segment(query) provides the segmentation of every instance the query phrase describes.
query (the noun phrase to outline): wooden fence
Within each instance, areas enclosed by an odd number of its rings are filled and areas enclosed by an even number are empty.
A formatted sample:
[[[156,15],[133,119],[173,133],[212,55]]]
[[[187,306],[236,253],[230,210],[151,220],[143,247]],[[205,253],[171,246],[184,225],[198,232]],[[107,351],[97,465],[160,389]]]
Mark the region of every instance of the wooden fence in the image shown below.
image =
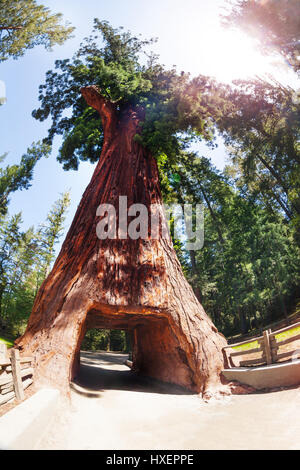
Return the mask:
[[[298,332],[291,336],[284,339],[275,338],[278,334],[300,327],[300,321],[284,328],[272,332],[270,328],[264,331],[262,336],[260,336],[246,340],[242,342],[231,344],[223,348],[224,351],[227,358],[228,368],[237,367],[241,367],[258,366],[291,360],[295,357],[300,358],[300,352],[299,348],[292,348],[287,351],[280,352],[280,348],[300,339],[300,333]],[[254,343],[256,340],[258,344],[258,347],[250,348],[239,350],[232,349],[234,348],[246,344]],[[234,358],[241,356],[248,356],[253,354],[260,357],[251,358],[247,357],[245,360],[240,360],[237,365]]]
[[[33,381],[33,370],[32,366],[33,358],[29,357],[24,357],[20,358],[18,349],[11,348],[9,351],[4,343],[0,343],[0,405],[8,402],[15,398],[19,400],[24,399],[24,391]]]
[[[260,328],[252,330],[246,334],[240,334],[228,337],[227,338],[228,344],[231,344],[248,340],[247,342],[253,341],[253,337],[257,336],[262,335],[264,330],[270,329],[274,330],[276,328],[281,329],[288,326],[295,324],[295,323],[300,321],[300,302],[298,305],[297,312],[292,314],[287,317],[272,323]]]

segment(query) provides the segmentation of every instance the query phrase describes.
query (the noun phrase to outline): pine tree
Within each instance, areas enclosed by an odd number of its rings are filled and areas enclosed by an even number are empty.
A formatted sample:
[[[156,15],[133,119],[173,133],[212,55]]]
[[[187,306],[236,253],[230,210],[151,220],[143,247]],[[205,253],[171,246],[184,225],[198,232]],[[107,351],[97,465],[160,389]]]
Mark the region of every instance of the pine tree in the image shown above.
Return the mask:
[[[6,60],[11,57],[16,59],[24,55],[25,51],[38,45],[42,45],[49,49],[56,44],[62,44],[71,34],[74,28],[69,25],[63,26],[61,23],[62,14],[51,14],[48,8],[42,5],[38,5],[35,0],[0,0],[0,62]]]
[[[20,335],[24,330],[38,289],[45,278],[55,255],[55,246],[62,234],[66,210],[69,204],[69,195],[66,191],[54,205],[47,217],[46,221],[37,231],[32,227],[24,232],[21,229],[21,213],[11,217],[7,215],[1,217],[0,230],[0,329],[4,329],[14,336]]]
[[[300,72],[300,5],[298,0],[269,0],[265,2],[261,1],[245,0],[238,0],[232,4],[231,11],[225,16],[225,23],[230,26],[241,28],[246,31],[253,37],[257,38],[263,51],[268,54],[275,52],[283,56],[287,63],[293,67],[296,72]]]
[[[33,143],[31,147],[27,149],[27,153],[22,156],[21,161],[19,165],[9,165],[4,168],[0,168],[0,214],[4,215],[7,211],[7,207],[9,202],[9,196],[14,192],[18,190],[27,189],[30,187],[33,176],[34,167],[39,159],[43,156],[47,157],[50,152],[50,146],[44,143],[37,142],[39,143]],[[2,163],[7,155],[7,154],[0,156],[0,163]]]

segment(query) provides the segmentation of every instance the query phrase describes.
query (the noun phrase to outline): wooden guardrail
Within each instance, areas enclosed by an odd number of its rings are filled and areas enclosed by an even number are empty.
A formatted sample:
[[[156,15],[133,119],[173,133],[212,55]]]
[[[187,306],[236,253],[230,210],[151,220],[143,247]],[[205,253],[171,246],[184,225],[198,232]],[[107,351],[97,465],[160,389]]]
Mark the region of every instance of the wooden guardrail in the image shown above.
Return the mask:
[[[253,337],[257,336],[262,335],[264,330],[270,329],[274,330],[276,328],[283,328],[292,325],[296,322],[300,321],[300,304],[299,302],[297,312],[292,314],[287,317],[259,328],[253,330],[245,334],[240,334],[232,336],[227,338],[228,344],[232,344],[236,342],[242,342],[248,340],[247,342],[252,341]]]
[[[33,358],[29,357],[24,357],[20,358],[19,350],[13,348],[8,351],[6,346],[4,343],[0,343],[0,405],[4,404],[13,399],[22,400],[24,399],[24,391],[33,381],[33,370],[32,366]]]
[[[223,348],[223,350],[227,358],[228,368],[237,367],[257,366],[267,364],[267,365],[278,362],[291,360],[298,351],[300,349],[292,349],[281,353],[279,348],[295,341],[300,340],[300,332],[285,339],[276,339],[277,335],[286,331],[300,327],[300,321],[284,328],[274,331],[270,329],[265,330],[262,336],[255,337],[241,342],[229,345]],[[260,357],[253,358],[239,361],[239,364],[235,364],[233,358],[240,356],[246,356],[256,353],[257,356],[260,352],[261,353]],[[235,350],[236,347],[257,342],[258,344],[258,348],[249,348],[241,350]]]

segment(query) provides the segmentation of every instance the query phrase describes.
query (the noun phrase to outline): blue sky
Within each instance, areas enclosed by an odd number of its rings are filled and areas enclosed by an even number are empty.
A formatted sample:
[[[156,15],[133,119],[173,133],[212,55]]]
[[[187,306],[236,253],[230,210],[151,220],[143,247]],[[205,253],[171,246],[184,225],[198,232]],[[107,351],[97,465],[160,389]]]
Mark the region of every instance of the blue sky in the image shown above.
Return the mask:
[[[144,0],[46,0],[41,2],[53,12],[63,12],[64,19],[76,27],[73,38],[69,39],[64,45],[55,47],[52,52],[47,52],[41,46],[26,52],[25,56],[17,60],[9,60],[0,64],[0,79],[6,84],[7,103],[0,107],[0,155],[9,151],[5,164],[17,163],[32,142],[42,139],[47,133],[48,123],[36,121],[31,115],[32,110],[38,107],[38,88],[44,81],[46,71],[53,68],[55,59],[71,57],[78,47],[82,39],[90,33],[94,17],[108,21],[115,27],[122,26],[136,34],[142,33],[144,37],[158,37],[159,41],[153,48],[161,56],[161,62],[168,66],[176,65],[179,70],[189,71],[192,75],[203,74],[212,75],[224,81],[267,73],[273,73],[277,79],[293,84],[294,76],[275,58],[267,59],[259,54],[250,40],[237,32],[226,32],[221,28],[219,15],[224,7],[224,0],[151,0],[151,2]],[[43,222],[53,202],[66,190],[71,191],[71,204],[66,222],[66,230],[71,222],[80,199],[90,179],[94,167],[87,163],[81,163],[79,170],[65,172],[56,160],[60,140],[56,139],[51,157],[39,161],[36,168],[33,183],[29,190],[16,193],[11,197],[10,214],[22,211],[24,229]],[[222,170],[226,157],[224,148],[221,141],[219,147],[213,152],[204,146],[201,147],[201,154],[211,157],[215,165]]]

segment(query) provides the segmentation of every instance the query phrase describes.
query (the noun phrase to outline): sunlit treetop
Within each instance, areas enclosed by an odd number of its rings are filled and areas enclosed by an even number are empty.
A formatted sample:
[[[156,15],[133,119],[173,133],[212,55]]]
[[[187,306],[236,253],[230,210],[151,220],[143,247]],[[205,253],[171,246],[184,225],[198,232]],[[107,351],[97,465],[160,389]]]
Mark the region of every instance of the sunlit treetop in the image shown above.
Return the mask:
[[[231,111],[227,112],[217,123],[218,130],[227,145],[228,153],[236,170],[236,179],[237,187],[249,190],[258,197],[262,196],[269,205],[272,198],[272,208],[276,207],[285,213],[288,219],[294,219],[299,227],[300,213],[300,174],[299,170],[300,156],[300,104],[299,95],[292,89],[277,83],[272,84],[259,79],[234,81],[235,87],[227,89],[226,100],[231,103]]]
[[[225,24],[243,29],[259,40],[262,50],[267,53],[274,52],[281,54],[290,66],[300,74],[300,0],[238,0],[233,2],[233,8],[224,18]]]
[[[51,14],[48,8],[42,5],[38,5],[35,0],[0,0],[0,62],[6,60],[11,57],[16,59],[24,55],[25,51],[38,45],[42,45],[49,49],[56,44],[62,44],[71,34],[74,28],[69,25],[64,26],[61,24],[62,14]]]
[[[98,161],[103,142],[103,134],[100,118],[97,112],[87,105],[80,92],[82,86],[96,85],[104,97],[115,104],[115,108],[120,115],[131,107],[139,108],[145,110],[145,117],[141,125],[141,132],[135,137],[157,157],[165,153],[172,160],[192,139],[205,139],[209,142],[213,137],[213,123],[218,114],[220,106],[216,84],[212,79],[200,75],[194,79],[184,72],[178,73],[175,68],[168,70],[163,65],[158,63],[158,57],[150,51],[155,39],[143,40],[126,32],[122,28],[116,29],[112,28],[109,23],[95,19],[93,32],[91,36],[85,39],[79,50],[72,59],[58,60],[55,64],[56,70],[47,72],[45,84],[40,86],[41,107],[33,112],[33,116],[42,121],[50,117],[52,122],[46,142],[51,143],[55,135],[62,135],[63,142],[59,151],[58,160],[63,163],[65,169],[77,169],[80,160]]]

